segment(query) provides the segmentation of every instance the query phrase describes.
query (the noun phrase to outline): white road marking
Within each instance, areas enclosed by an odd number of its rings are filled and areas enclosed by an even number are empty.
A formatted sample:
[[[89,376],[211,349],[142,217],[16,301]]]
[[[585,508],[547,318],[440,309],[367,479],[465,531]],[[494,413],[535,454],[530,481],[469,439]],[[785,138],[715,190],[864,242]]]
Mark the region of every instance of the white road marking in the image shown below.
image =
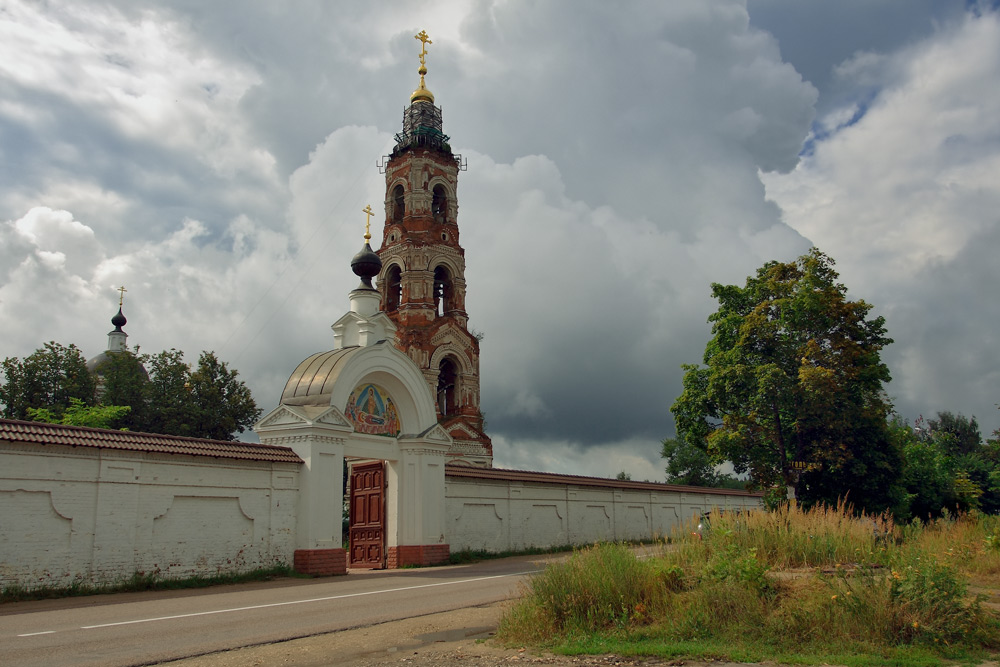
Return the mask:
[[[80,629],[94,629],[135,624],[171,620],[260,609],[357,597],[386,593],[391,593],[425,588],[470,583],[500,578],[520,576],[534,573],[541,570],[534,570],[509,574],[488,576],[469,579],[411,586],[377,591],[373,591],[275,603],[191,613],[160,617],[148,618],[86,626],[82,625]]]
[[[28,637],[40,635],[51,634],[55,633],[55,631],[42,631],[38,632],[22,634],[16,635],[19,637]]]

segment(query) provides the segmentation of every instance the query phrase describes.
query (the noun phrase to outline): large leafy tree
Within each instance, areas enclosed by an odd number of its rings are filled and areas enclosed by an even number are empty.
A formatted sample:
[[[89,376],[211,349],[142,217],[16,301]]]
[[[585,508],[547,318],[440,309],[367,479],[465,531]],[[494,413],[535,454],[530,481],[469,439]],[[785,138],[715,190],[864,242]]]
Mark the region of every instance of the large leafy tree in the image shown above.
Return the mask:
[[[86,361],[79,349],[74,345],[64,346],[55,342],[48,342],[23,360],[15,357],[7,357],[1,364],[4,380],[0,388],[0,403],[3,407],[2,413],[4,417],[14,419],[29,419],[29,408],[48,408],[56,417],[60,417],[70,404],[70,399],[78,399],[83,405],[93,405],[95,400],[95,380],[86,367]]]
[[[901,457],[899,446],[888,436],[887,419],[890,408],[882,387],[891,377],[879,355],[890,342],[881,316],[869,319],[870,304],[849,300],[829,257],[815,248],[792,263],[768,262],[744,286],[712,284],[712,292],[720,308],[709,317],[713,332],[704,354],[704,366],[684,365],[684,391],[671,408],[680,434],[688,442],[704,449],[714,462],[731,460],[737,473],[748,473],[752,488],[792,487],[802,502],[833,502],[845,496],[858,508],[881,510],[894,507],[903,499],[898,480]]]
[[[8,358],[2,364],[5,380],[0,389],[4,417],[93,426],[100,425],[139,431],[215,439],[230,440],[249,428],[261,414],[248,388],[238,375],[211,352],[203,352],[194,371],[185,361],[183,352],[173,349],[153,355],[139,355],[126,351],[110,354],[98,368],[103,381],[98,389],[82,355],[75,346],[64,347],[55,343],[49,343],[23,360]],[[121,408],[109,412],[98,410],[100,406]]]
[[[666,481],[671,484],[676,484],[707,487],[744,488],[746,483],[728,474],[717,472],[715,467],[706,451],[687,442],[682,436],[667,438],[662,443],[661,455],[666,461]]]
[[[983,442],[976,419],[945,411],[937,413],[937,419],[918,418],[913,427],[895,420],[894,429],[903,442],[905,462],[903,476],[911,515],[924,520],[941,516],[943,512],[978,510],[993,514],[1000,510],[1000,460],[995,442]]]
[[[219,439],[232,439],[234,435],[247,429],[259,418],[261,411],[256,405],[249,389],[244,382],[238,379],[238,371],[229,369],[225,363],[218,360],[213,352],[202,352],[199,358],[198,367],[190,376],[190,392],[194,407],[192,415],[193,424],[200,437]]]
[[[148,426],[151,418],[147,393],[150,378],[143,364],[148,355],[140,356],[130,351],[124,350],[106,356],[104,360],[94,371],[100,374],[100,384],[97,394],[98,401],[104,406],[121,406],[129,408],[118,418],[117,425],[124,429],[140,431],[149,430]]]
[[[238,371],[230,369],[211,352],[202,352],[196,369],[192,370],[184,360],[183,352],[172,349],[142,358],[148,372],[148,379],[144,386],[145,409],[148,416],[140,430],[194,437],[230,440],[251,427],[261,413],[245,383],[238,378]],[[110,394],[113,388],[108,380],[107,389]],[[130,382],[135,378],[126,375]]]
[[[149,382],[146,388],[146,398],[149,408],[149,421],[144,429],[151,432],[194,437],[200,436],[194,424],[193,405],[190,392],[190,368],[184,361],[184,353],[174,348],[143,358],[149,375]]]

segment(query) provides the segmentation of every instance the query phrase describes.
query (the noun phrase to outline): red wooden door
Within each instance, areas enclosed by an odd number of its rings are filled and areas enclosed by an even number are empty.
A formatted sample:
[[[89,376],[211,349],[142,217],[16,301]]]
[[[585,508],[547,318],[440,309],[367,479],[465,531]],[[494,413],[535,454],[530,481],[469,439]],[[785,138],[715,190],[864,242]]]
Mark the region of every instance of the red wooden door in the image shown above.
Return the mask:
[[[385,562],[384,490],[385,486],[384,463],[380,461],[372,463],[359,464],[351,466],[350,485],[350,515],[349,530],[350,552],[350,568],[384,568]]]

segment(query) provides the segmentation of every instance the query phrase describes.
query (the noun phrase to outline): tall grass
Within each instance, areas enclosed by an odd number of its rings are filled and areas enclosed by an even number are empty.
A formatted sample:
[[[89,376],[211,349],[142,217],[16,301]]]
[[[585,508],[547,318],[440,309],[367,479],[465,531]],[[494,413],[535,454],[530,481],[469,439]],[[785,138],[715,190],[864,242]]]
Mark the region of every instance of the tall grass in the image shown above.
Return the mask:
[[[622,628],[645,621],[664,611],[664,602],[669,591],[680,586],[680,569],[640,562],[627,546],[620,544],[599,544],[584,550],[575,552],[566,562],[550,565],[543,575],[533,580],[524,592],[522,602],[505,614],[500,623],[500,632],[512,636],[527,637],[537,641],[558,634],[575,634]]]
[[[921,549],[952,565],[962,573],[977,580],[981,584],[1000,586],[1000,517],[980,514],[966,514],[957,516],[948,516],[924,525],[917,522],[904,527],[903,531],[906,541],[919,545]]]
[[[918,650],[940,655],[1000,647],[1000,626],[995,615],[966,593],[966,568],[992,573],[1000,562],[998,523],[991,518],[964,517],[928,526],[895,527],[887,516],[857,516],[846,506],[805,510],[792,504],[770,513],[716,513],[709,517],[710,528],[699,533],[688,526],[677,532],[659,557],[639,561],[625,545],[599,545],[576,552],[566,563],[551,566],[527,585],[524,596],[504,613],[498,632],[501,641],[546,644],[593,645],[595,637],[617,642],[613,651],[681,655],[678,646],[698,646],[697,656],[768,659],[800,655],[802,651],[825,656],[883,656]]]
[[[836,507],[818,506],[805,510],[793,502],[782,506],[771,512],[751,512],[747,513],[713,512],[709,518],[710,529],[702,536],[716,549],[733,546],[743,551],[754,551],[760,559],[772,568],[820,567],[851,563],[880,563],[885,561],[888,543],[893,542],[898,532],[889,515],[869,516],[856,516],[848,505],[842,503]]]

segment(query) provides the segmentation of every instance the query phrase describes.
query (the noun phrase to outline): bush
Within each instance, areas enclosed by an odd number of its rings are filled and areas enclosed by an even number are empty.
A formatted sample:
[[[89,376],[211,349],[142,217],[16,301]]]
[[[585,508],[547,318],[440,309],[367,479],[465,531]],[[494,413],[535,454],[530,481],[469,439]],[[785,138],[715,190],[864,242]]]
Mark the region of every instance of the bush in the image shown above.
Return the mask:
[[[571,634],[623,628],[634,623],[643,623],[662,608],[663,600],[670,590],[681,585],[680,568],[665,567],[638,560],[628,547],[622,544],[599,544],[573,553],[568,561],[551,565],[529,582],[522,598],[502,620],[498,632],[502,636],[536,636],[538,627]]]

